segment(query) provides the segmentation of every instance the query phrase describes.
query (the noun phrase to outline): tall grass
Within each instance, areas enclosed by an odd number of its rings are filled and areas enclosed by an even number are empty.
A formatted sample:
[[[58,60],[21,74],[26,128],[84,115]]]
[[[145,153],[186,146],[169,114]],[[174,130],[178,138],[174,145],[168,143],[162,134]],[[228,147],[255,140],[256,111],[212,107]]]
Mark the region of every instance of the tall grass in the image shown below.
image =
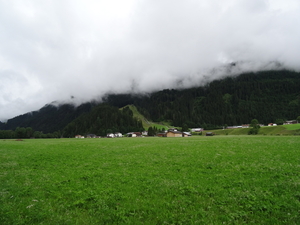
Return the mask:
[[[205,137],[187,138],[134,138],[112,139],[64,139],[16,141],[10,140],[0,140],[0,224],[299,224],[300,192],[300,178],[299,155],[300,137],[275,136],[257,137],[247,136]]]

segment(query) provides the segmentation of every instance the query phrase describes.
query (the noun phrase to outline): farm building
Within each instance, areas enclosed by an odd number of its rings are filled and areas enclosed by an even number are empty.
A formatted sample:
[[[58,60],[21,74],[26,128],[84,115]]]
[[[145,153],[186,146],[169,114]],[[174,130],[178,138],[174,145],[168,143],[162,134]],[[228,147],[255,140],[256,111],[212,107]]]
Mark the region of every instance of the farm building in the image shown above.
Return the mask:
[[[108,138],[122,137],[123,137],[122,133],[118,132],[114,133],[109,133],[105,136]]]
[[[191,128],[191,131],[194,132],[201,132],[205,129],[201,128]]]
[[[178,131],[175,129],[169,129],[166,134],[166,137],[182,137],[183,135],[183,133],[179,131]]]
[[[284,125],[291,124],[297,124],[299,122],[296,120],[289,120],[291,121],[286,121],[285,120]]]
[[[156,136],[161,137],[166,137],[166,133],[157,133]]]
[[[131,137],[142,137],[142,133],[138,132],[131,132],[126,134],[128,135],[126,136]]]
[[[214,136],[214,133],[212,132],[206,132],[206,136]]]
[[[183,132],[183,137],[188,137],[192,136],[190,132]]]
[[[277,126],[277,124],[273,123],[269,123],[268,126]]]
[[[108,138],[114,138],[116,136],[112,133],[109,133],[105,136]]]
[[[122,133],[118,132],[117,132],[113,134],[115,135],[113,136],[118,137],[123,137]]]
[[[84,138],[84,136],[80,135],[76,135],[75,138]]]

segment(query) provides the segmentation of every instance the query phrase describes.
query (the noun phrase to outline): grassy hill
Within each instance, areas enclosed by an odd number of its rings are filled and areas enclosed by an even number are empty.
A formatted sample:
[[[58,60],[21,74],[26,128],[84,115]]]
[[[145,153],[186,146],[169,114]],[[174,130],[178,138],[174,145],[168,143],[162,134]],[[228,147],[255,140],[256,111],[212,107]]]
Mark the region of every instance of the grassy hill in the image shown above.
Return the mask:
[[[159,129],[165,128],[167,130],[169,127],[170,129],[170,124],[169,124],[166,122],[155,123],[146,119],[137,109],[134,105],[128,105],[126,106],[120,109],[126,108],[125,107],[129,107],[132,112],[133,112],[133,116],[139,120],[142,121],[143,126],[147,131],[150,126],[153,127],[157,127]]]
[[[300,124],[290,124],[292,125],[287,125],[271,126],[261,127],[259,131],[258,135],[300,135]],[[209,132],[213,132],[218,135],[248,135],[248,131],[252,128],[238,128],[234,129],[216,130],[203,131],[205,132],[203,133]]]

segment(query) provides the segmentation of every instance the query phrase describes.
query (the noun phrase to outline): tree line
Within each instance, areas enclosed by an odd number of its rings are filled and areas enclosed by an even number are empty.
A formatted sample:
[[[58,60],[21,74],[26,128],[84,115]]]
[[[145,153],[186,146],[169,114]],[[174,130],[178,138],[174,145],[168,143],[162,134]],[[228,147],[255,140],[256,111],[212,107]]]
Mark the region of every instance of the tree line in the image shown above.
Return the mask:
[[[62,132],[58,131],[51,133],[46,133],[46,134],[40,131],[36,131],[30,127],[18,127],[14,130],[0,130],[0,139],[16,139],[14,138],[20,139],[39,138],[59,138],[61,137],[61,133]]]

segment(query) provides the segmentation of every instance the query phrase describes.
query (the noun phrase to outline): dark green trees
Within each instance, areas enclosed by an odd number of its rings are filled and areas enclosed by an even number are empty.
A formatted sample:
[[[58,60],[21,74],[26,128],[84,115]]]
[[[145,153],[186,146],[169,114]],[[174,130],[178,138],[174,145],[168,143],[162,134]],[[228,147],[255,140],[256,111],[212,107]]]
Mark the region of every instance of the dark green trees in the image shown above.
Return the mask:
[[[254,135],[258,134],[260,127],[259,123],[257,119],[252,119],[254,120],[251,120],[250,126],[251,128],[248,133],[250,135]]]
[[[284,121],[283,119],[276,119],[275,122],[277,125],[283,125]]]
[[[182,126],[182,130],[180,131],[184,132],[189,131],[189,129],[186,123],[185,122]]]
[[[252,118],[257,118],[263,124],[274,122],[279,118],[293,119],[297,117],[300,110],[300,73],[282,70],[284,71],[266,71],[255,73],[244,74],[234,77],[228,77],[214,81],[203,86],[180,90],[168,89],[153,93],[146,96],[137,98],[131,97],[131,104],[134,104],[145,116],[154,121],[170,121],[172,126],[182,126],[184,122],[189,127],[204,127],[215,128],[222,127],[227,123],[229,126],[249,123]]]
[[[39,131],[35,131],[30,127],[25,127],[27,128],[21,127],[17,127],[14,131],[12,130],[0,130],[0,139],[11,139],[15,138],[20,139],[39,138],[59,138],[61,137],[61,133],[62,132],[58,131],[51,133],[44,134],[44,133]]]
[[[5,124],[0,122],[0,129],[7,130],[14,130],[18,127],[30,127],[35,130],[41,131],[44,133],[52,133],[56,131],[61,130],[69,123],[75,119],[80,115],[87,112],[91,111],[92,107],[96,105],[96,103],[92,103],[88,102],[90,103],[85,103],[77,107],[70,104],[64,104],[57,106],[57,107],[51,104],[46,105],[39,110],[33,112],[18,116],[8,120]]]
[[[151,127],[151,125],[148,129],[148,136],[154,136],[158,134],[156,133],[164,132],[164,127],[163,130],[161,130],[154,126],[155,127]]]
[[[142,127],[142,122],[133,117],[132,111],[127,107],[122,110],[120,110],[116,107],[111,106],[105,103],[97,105],[99,106],[94,107],[90,113],[86,113],[80,116],[76,119],[67,125],[63,131],[63,137],[73,137],[78,134],[85,135],[90,133],[95,134],[101,136],[106,136],[107,133],[113,133],[118,132],[125,133],[133,131],[140,132],[144,130],[143,125]]]
[[[150,126],[148,129],[148,136],[155,136],[155,132],[153,128]]]

